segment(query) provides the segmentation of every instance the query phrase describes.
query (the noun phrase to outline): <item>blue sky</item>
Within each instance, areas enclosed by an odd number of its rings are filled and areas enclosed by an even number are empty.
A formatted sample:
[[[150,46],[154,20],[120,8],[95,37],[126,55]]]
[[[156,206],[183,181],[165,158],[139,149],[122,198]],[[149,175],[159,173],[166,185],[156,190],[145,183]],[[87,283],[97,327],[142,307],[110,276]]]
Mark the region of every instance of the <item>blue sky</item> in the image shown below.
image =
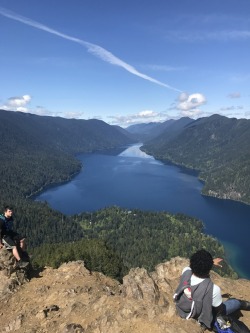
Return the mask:
[[[0,0],[0,73],[1,77],[0,98],[0,108],[15,111],[29,112],[36,114],[85,119],[96,118],[111,124],[117,124],[124,127],[136,123],[177,119],[183,116],[195,118],[207,116],[215,113],[235,118],[250,118],[250,0],[78,0],[66,1],[60,0]]]

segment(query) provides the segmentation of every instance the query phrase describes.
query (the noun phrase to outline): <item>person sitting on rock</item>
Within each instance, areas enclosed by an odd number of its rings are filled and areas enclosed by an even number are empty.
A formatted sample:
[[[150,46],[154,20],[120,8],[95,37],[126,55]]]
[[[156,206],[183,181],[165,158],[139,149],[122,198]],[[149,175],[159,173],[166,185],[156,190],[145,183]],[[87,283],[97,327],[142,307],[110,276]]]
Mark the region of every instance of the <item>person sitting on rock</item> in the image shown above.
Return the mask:
[[[22,257],[22,251],[24,251],[25,247],[25,238],[13,230],[13,211],[11,207],[9,206],[5,206],[3,215],[0,215],[0,249],[4,246],[8,249],[12,249],[13,254],[17,261],[16,266],[18,268],[23,268],[28,266],[29,262],[22,260],[21,255]]]
[[[195,318],[204,327],[209,329],[213,328],[216,317],[231,314],[238,310],[250,310],[250,302],[236,299],[230,299],[223,302],[220,287],[212,282],[209,275],[213,265],[221,266],[220,263],[223,260],[219,258],[213,259],[211,254],[203,249],[193,254],[190,259],[190,267],[185,267],[183,270],[179,285],[176,290],[174,297],[178,314],[183,318],[189,319],[190,318]]]

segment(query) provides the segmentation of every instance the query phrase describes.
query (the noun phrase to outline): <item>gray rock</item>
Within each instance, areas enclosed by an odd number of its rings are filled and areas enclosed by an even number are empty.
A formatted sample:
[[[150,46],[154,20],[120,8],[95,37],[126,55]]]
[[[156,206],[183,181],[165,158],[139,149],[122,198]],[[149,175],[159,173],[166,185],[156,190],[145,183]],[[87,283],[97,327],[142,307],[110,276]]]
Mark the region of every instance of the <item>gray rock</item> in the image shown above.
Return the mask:
[[[83,327],[79,324],[71,323],[72,324],[67,324],[64,329],[63,332],[64,333],[83,333],[84,331]]]
[[[10,294],[17,290],[18,286],[22,285],[28,281],[27,275],[27,271],[22,269],[16,269],[15,266],[15,259],[13,256],[11,251],[4,248],[3,248],[1,249],[0,250],[0,282],[1,280],[0,289],[0,300],[1,300]]]

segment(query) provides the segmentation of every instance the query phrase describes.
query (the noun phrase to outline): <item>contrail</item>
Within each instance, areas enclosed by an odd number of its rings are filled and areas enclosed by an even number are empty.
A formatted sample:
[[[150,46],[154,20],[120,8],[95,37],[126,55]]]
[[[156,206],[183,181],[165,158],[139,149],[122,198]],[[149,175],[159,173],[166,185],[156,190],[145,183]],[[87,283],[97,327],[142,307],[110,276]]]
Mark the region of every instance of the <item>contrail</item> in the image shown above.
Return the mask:
[[[178,92],[182,92],[182,91],[169,85],[155,79],[138,71],[138,70],[117,57],[107,50],[95,44],[90,43],[80,39],[70,36],[55,30],[47,26],[35,21],[10,11],[1,7],[0,8],[0,13],[1,15],[11,19],[44,31],[79,44],[87,48],[88,52],[89,52],[102,60],[111,64],[117,66],[121,67],[132,74],[133,74],[144,79],[152,82],[164,87]]]

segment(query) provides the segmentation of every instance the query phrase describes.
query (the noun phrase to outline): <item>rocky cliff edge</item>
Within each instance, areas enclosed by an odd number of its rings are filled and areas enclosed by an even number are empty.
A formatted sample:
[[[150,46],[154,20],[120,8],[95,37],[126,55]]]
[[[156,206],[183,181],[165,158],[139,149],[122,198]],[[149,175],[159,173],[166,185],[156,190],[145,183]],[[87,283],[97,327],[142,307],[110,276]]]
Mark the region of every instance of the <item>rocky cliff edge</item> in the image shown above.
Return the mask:
[[[0,272],[0,332],[37,333],[152,333],[200,333],[200,326],[193,320],[183,320],[176,315],[172,296],[176,287],[183,268],[188,264],[188,260],[178,257],[156,266],[154,272],[149,273],[143,268],[131,269],[128,275],[124,277],[122,284],[97,272],[91,272],[85,268],[83,261],[65,263],[57,269],[47,268],[36,277],[32,277],[28,283],[24,273],[8,268],[13,264],[10,253],[1,249]],[[250,299],[250,281],[242,279],[234,280],[223,278],[212,271],[212,280],[220,286],[225,297],[236,297],[240,299]],[[250,328],[250,312],[242,311],[240,319]]]

